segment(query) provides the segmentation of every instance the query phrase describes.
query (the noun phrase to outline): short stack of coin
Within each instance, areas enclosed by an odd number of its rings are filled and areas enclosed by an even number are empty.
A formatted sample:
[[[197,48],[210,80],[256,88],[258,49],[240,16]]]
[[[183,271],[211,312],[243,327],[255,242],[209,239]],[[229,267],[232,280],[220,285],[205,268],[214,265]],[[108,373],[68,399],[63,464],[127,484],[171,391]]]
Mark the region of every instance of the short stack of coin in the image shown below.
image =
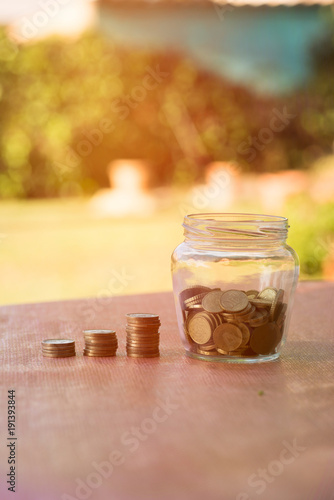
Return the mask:
[[[118,347],[118,343],[117,339],[116,332],[112,330],[85,330],[84,333],[85,343],[85,347],[83,353],[85,356],[96,357],[108,357],[115,356]]]
[[[147,313],[126,313],[127,324],[126,327],[127,337],[126,346],[127,356],[136,358],[155,357],[159,357],[159,334],[160,320],[158,315]]]
[[[75,341],[70,339],[47,339],[42,341],[42,353],[44,357],[54,358],[71,357],[76,355],[75,348]]]
[[[231,289],[223,291],[218,288],[210,289],[199,286],[186,289],[180,295],[180,302],[184,317],[184,329],[186,337],[192,351],[200,355],[215,356],[229,356],[252,357],[274,354],[283,336],[287,305],[283,302],[284,290],[268,287],[259,292],[255,290],[244,291]],[[190,295],[193,290],[194,296]]]

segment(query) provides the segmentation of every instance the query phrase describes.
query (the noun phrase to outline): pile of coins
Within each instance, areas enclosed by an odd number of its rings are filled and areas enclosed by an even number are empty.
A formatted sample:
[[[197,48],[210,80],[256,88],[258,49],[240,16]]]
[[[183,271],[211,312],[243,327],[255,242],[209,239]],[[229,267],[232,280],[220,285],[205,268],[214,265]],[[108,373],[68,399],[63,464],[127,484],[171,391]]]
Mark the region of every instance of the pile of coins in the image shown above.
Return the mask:
[[[158,315],[146,313],[131,313],[126,314],[127,322],[126,328],[127,336],[126,346],[127,356],[136,358],[157,357],[159,356],[159,335],[160,319]]]
[[[118,346],[118,342],[116,332],[112,330],[85,330],[84,333],[85,343],[85,347],[82,353],[86,356],[95,357],[108,357],[115,356]]]
[[[71,357],[76,355],[75,348],[75,341],[70,339],[47,339],[42,341],[41,346],[42,344],[42,351],[43,357],[56,358]]]
[[[284,290],[271,287],[267,287],[260,292],[256,290],[241,291],[232,289],[224,291],[218,288],[212,289],[202,286],[195,286],[182,291],[179,297],[184,320],[184,332],[193,352],[206,356],[229,356],[254,357],[274,354],[283,336],[287,305],[283,302]]]

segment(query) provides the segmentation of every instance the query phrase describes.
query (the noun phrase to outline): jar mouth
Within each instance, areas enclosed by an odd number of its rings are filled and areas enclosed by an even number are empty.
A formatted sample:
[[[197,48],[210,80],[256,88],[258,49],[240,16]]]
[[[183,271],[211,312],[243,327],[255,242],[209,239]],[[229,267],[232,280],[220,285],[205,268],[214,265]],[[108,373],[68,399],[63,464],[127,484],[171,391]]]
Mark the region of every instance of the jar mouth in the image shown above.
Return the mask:
[[[282,241],[286,240],[289,227],[287,218],[281,216],[244,213],[201,213],[199,214],[190,214],[185,216],[183,224],[186,240],[232,241],[231,242],[255,240],[265,242]]]

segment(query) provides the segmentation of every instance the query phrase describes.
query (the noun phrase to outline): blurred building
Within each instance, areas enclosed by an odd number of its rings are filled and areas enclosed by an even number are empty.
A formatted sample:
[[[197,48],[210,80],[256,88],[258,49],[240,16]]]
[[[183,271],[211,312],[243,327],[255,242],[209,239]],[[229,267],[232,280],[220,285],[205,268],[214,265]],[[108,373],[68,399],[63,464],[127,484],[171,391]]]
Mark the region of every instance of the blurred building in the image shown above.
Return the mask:
[[[312,49],[322,42],[331,29],[329,20],[333,12],[329,6],[333,0],[229,0],[225,2],[221,0],[98,0],[98,22],[101,29],[116,41],[129,46],[141,47],[156,50],[180,52],[192,58],[201,68],[213,71],[235,83],[246,85],[261,93],[271,93],[278,94],[293,90],[304,84],[312,74]]]

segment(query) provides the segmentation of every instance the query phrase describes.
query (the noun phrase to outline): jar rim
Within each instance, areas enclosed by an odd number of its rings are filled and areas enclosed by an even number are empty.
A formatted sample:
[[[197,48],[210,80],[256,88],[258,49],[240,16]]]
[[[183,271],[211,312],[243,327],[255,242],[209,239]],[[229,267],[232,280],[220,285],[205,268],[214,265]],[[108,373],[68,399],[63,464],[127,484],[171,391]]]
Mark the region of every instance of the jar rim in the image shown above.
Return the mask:
[[[189,214],[185,216],[185,220],[202,222],[219,223],[224,223],[243,224],[248,222],[253,223],[259,222],[260,223],[266,222],[282,224],[288,222],[288,218],[281,216],[260,214],[244,213],[196,213],[194,214]]]
[[[234,244],[243,244],[251,241],[256,241],[263,244],[271,244],[274,242],[282,242],[286,241],[288,231],[289,227],[287,218],[283,216],[242,213],[199,213],[185,215],[183,224],[186,241],[216,242],[217,244],[221,243],[234,242]]]

